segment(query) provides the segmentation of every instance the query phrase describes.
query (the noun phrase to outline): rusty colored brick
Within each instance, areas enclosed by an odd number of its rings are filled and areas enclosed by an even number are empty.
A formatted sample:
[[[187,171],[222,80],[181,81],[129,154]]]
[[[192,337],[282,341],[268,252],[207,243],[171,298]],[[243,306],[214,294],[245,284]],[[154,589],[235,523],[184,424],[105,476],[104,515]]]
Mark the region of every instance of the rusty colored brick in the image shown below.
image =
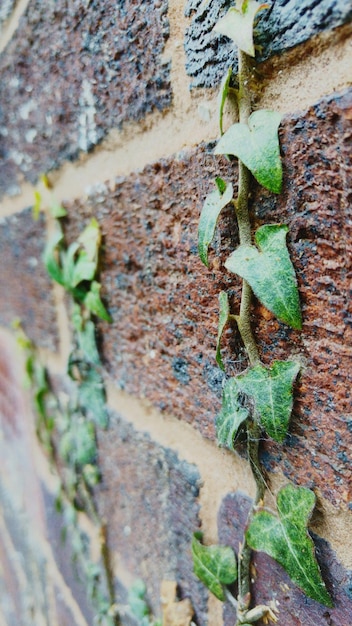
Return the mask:
[[[68,4],[63,0],[44,4],[39,0],[31,0],[15,34],[0,59],[0,78],[6,89],[1,89],[0,104],[0,129],[2,157],[6,164],[0,182],[0,193],[17,194],[22,180],[36,182],[40,174],[78,156],[79,151],[88,151],[102,139],[111,128],[119,128],[126,120],[140,120],[149,112],[156,109],[163,110],[171,103],[171,90],[169,78],[169,65],[161,61],[165,40],[168,36],[167,0],[157,0],[141,4],[131,0],[115,2],[110,0],[103,3],[97,0],[86,3],[76,0]]]
[[[16,215],[0,220],[0,260],[1,264],[0,279],[0,324],[10,327],[16,318],[20,318],[24,330],[37,345],[53,350],[57,348],[58,339],[56,321],[56,315],[52,292],[52,284],[45,271],[42,261],[42,254],[45,244],[46,233],[43,218],[36,222],[32,218],[31,211],[28,209]]]
[[[236,227],[229,211],[221,217],[213,248],[210,253],[211,267],[207,271],[197,257],[197,226],[202,202],[216,174],[237,181],[236,166],[212,156],[211,147],[203,147],[148,166],[141,172],[116,181],[114,189],[101,188],[89,198],[70,206],[69,236],[73,236],[81,222],[93,212],[101,223],[104,239],[101,280],[113,323],[101,325],[101,346],[106,367],[118,386],[135,395],[146,398],[158,408],[194,425],[206,437],[214,438],[214,417],[219,409],[224,376],[215,363],[219,289],[229,289],[234,312],[238,305],[240,281],[223,271],[222,263],[236,244]],[[304,364],[296,390],[291,432],[284,447],[268,442],[265,447],[264,463],[273,470],[278,464],[294,480],[318,487],[334,504],[350,502],[351,471],[348,457],[352,442],[350,411],[350,322],[349,301],[350,257],[349,220],[351,189],[351,160],[349,146],[351,127],[351,90],[321,101],[304,113],[284,118],[280,131],[285,175],[284,193],[278,197],[263,191],[254,184],[252,207],[255,224],[285,222],[290,228],[288,243],[297,272],[303,310],[304,332],[293,331],[269,316],[257,302],[252,321],[264,363],[269,364],[274,359],[299,358]],[[224,337],[223,352],[228,374],[235,374],[246,368],[247,362],[236,329],[228,329]]]
[[[277,603],[279,611],[277,626],[304,626],[309,623],[321,626],[335,626],[350,623],[352,611],[352,597],[351,588],[352,572],[344,569],[337,560],[335,554],[327,542],[313,534],[317,559],[321,568],[323,579],[333,599],[335,607],[330,609],[307,597],[294,585],[282,567],[266,554],[257,552],[253,552],[253,565],[256,573],[252,590],[253,594],[253,604],[268,604],[274,599]],[[219,531],[219,540],[226,545],[230,545],[238,553],[238,543],[243,541],[243,531],[245,527],[251,503],[250,499],[240,493],[228,495],[223,501],[218,517]],[[234,624],[235,614],[231,604],[227,603],[224,607],[224,626],[230,626]],[[264,626],[264,621],[259,621],[258,626]]]
[[[122,560],[120,567],[125,567],[131,576],[143,579],[147,585],[149,601],[155,615],[160,615],[160,588],[162,580],[176,580],[181,598],[191,597],[199,623],[206,623],[206,606],[207,592],[194,575],[190,547],[193,532],[199,527],[198,514],[199,510],[198,497],[200,477],[196,467],[180,460],[174,452],[158,445],[146,435],[139,433],[115,414],[112,414],[109,431],[99,433],[99,462],[104,480],[97,496],[100,515],[108,521],[109,547],[113,555],[116,551]]]

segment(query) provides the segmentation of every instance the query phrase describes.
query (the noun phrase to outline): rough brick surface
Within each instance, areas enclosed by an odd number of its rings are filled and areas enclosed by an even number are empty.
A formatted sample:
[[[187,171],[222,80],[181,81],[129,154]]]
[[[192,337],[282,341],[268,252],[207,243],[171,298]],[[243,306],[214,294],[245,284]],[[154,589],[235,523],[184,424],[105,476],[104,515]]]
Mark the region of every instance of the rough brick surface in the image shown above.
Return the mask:
[[[190,549],[192,534],[199,526],[198,515],[199,507],[197,498],[200,485],[200,477],[196,467],[178,459],[175,453],[156,444],[148,436],[136,432],[126,423],[114,414],[111,419],[109,431],[99,434],[99,461],[103,476],[103,483],[97,496],[101,516],[109,521],[109,546],[113,555],[116,550],[130,574],[145,581],[148,589],[148,599],[155,614],[160,616],[160,587],[162,580],[177,580],[180,597],[190,597],[200,623],[205,623],[207,593],[192,572],[193,567]]]
[[[20,318],[24,329],[32,339],[40,346],[55,350],[57,346],[57,337],[56,316],[50,281],[43,266],[41,258],[45,243],[45,232],[44,219],[34,222],[30,209],[14,216],[0,220],[0,257],[1,261],[0,282],[1,299],[0,304],[0,324],[10,327],[15,318]]]
[[[101,223],[105,246],[101,277],[113,324],[101,326],[102,349],[107,368],[118,385],[129,393],[147,397],[155,406],[191,423],[206,436],[214,437],[214,416],[219,410],[223,375],[215,365],[214,356],[217,324],[218,294],[222,288],[231,290],[234,310],[238,301],[240,282],[220,266],[236,242],[235,228],[229,214],[221,218],[215,244],[216,254],[211,251],[212,267],[207,271],[197,257],[197,223],[203,198],[211,187],[211,179],[217,174],[236,180],[236,168],[202,148],[196,152],[185,153],[172,160],[160,162],[127,179],[118,180],[114,190],[101,189],[87,201],[68,207],[72,217],[68,231],[74,233],[76,220],[93,212]],[[332,502],[350,501],[350,470],[347,453],[351,445],[349,339],[349,241],[348,237],[351,185],[351,165],[348,145],[351,129],[351,91],[321,102],[302,115],[284,119],[281,130],[281,140],[284,157],[285,181],[284,194],[277,196],[255,189],[256,224],[282,222],[290,226],[289,246],[298,275],[303,311],[303,333],[293,331],[266,314],[259,305],[253,319],[264,362],[269,364],[274,358],[291,358],[296,355],[306,364],[297,390],[291,434],[285,448],[268,443],[265,461],[273,469],[278,461],[291,478],[318,486]],[[228,373],[237,373],[246,367],[246,360],[235,330],[228,329],[224,342],[224,356]]]
[[[325,541],[313,535],[316,548],[316,555],[322,571],[323,578],[335,604],[335,608],[330,609],[305,596],[292,582],[281,566],[268,556],[263,553],[254,553],[253,564],[257,573],[253,587],[253,604],[267,604],[273,599],[277,600],[279,611],[278,626],[305,626],[309,624],[323,626],[334,626],[351,624],[352,606],[351,580],[352,572],[344,570],[338,562],[334,553]],[[243,533],[251,504],[250,499],[242,494],[238,493],[233,495],[228,495],[223,501],[218,519],[219,527],[219,540],[226,545],[230,545],[238,553],[238,545],[243,539]],[[224,608],[224,626],[233,626],[235,615],[231,606],[227,602]],[[265,623],[259,621],[260,626]]]
[[[352,8],[349,0],[326,0],[315,2],[308,0],[273,0],[270,4],[270,8],[261,12],[258,17],[255,42],[258,47],[257,60],[261,62],[276,54],[279,54],[304,42],[323,31],[330,30],[348,22],[352,20]],[[232,0],[214,0],[210,4],[197,0],[189,0],[186,6],[186,14],[192,16],[191,24],[185,35],[185,47],[187,58],[186,68],[188,73],[192,78],[192,86],[209,87],[216,85],[220,82],[228,67],[237,68],[237,52],[229,39],[212,32],[214,26],[233,4]]]
[[[138,120],[153,109],[163,109],[170,104],[169,66],[160,62],[165,39],[168,35],[167,4],[166,0],[156,0],[142,4],[133,0],[101,3],[97,0],[86,3],[76,0],[68,4],[63,0],[44,4],[39,0],[31,0],[15,35],[0,59],[0,78],[6,88],[0,91],[0,120],[1,154],[6,164],[1,174],[0,192],[17,193],[22,179],[35,182],[40,174],[56,167],[65,160],[75,158],[80,150],[87,151],[104,137],[109,129],[120,126],[126,120]]]

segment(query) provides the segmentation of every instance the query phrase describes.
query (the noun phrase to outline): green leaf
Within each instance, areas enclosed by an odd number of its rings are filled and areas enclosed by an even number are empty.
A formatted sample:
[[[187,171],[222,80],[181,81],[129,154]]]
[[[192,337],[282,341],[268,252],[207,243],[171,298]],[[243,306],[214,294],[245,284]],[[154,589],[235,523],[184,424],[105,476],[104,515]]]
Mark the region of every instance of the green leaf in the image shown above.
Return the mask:
[[[101,363],[99,354],[97,349],[95,333],[95,325],[91,320],[87,320],[84,324],[81,330],[77,332],[78,345],[80,349],[83,354],[84,360],[89,363],[99,366]]]
[[[237,578],[237,564],[235,554],[231,548],[219,545],[204,546],[201,542],[202,534],[198,532],[194,534],[192,542],[192,554],[195,574],[218,599],[224,601],[225,597],[223,586],[233,583]]]
[[[230,314],[228,295],[224,290],[219,293],[219,304],[220,308],[219,315],[218,331],[216,349],[216,361],[219,367],[223,370],[225,370],[221,355],[220,346],[222,335],[225,327],[228,321]]]
[[[228,96],[230,91],[230,84],[232,73],[232,68],[230,67],[224,77],[221,84],[220,88],[218,101],[219,119],[219,126],[221,135],[225,134],[224,133],[223,128],[223,117],[224,107]]]
[[[214,31],[226,36],[233,40],[240,50],[253,57],[255,56],[255,52],[253,40],[253,29],[256,16],[259,11],[270,6],[267,4],[260,4],[252,0],[236,0],[236,7],[231,7],[225,16],[219,20],[215,26]]]
[[[111,317],[104,306],[100,298],[100,292],[101,286],[98,282],[94,281],[90,285],[90,290],[84,298],[84,304],[91,312],[105,321],[109,322],[113,321]]]
[[[42,198],[41,194],[38,190],[34,190],[34,204],[32,208],[32,212],[33,220],[36,221],[39,219],[40,212],[41,208]]]
[[[69,429],[65,432],[61,438],[59,447],[61,455],[63,459],[72,463],[77,463],[82,466],[94,462],[97,455],[97,449],[95,435],[94,423],[81,419],[76,419],[71,421]]]
[[[221,211],[232,200],[233,194],[233,188],[231,183],[227,185],[222,179],[218,178],[216,181],[217,188],[210,193],[206,198],[203,207],[200,218],[198,230],[198,250],[200,258],[204,264],[208,267],[208,248],[214,236],[215,229],[218,218]],[[223,193],[219,190],[224,188]]]
[[[98,426],[105,429],[108,425],[108,414],[106,406],[106,398],[103,380],[99,372],[93,367],[88,367],[84,374],[81,382],[78,388],[78,398],[80,407],[84,409],[88,417],[94,421]]]
[[[61,204],[54,200],[50,207],[50,212],[53,217],[57,219],[67,216],[67,212]]]
[[[216,432],[218,444],[231,450],[234,450],[234,441],[241,425],[247,418],[249,414],[248,410],[240,404],[239,399],[240,388],[237,383],[237,378],[231,378],[226,382],[223,390],[222,407],[220,412],[216,419]]]
[[[128,602],[129,608],[133,616],[138,620],[142,620],[146,616],[150,615],[150,610],[148,605],[145,599],[147,591],[145,583],[141,579],[137,579],[133,584],[129,591],[128,596]]]
[[[83,246],[86,252],[87,256],[89,260],[94,262],[97,267],[98,254],[101,243],[101,234],[99,225],[96,219],[92,218],[89,224],[85,228],[81,234],[78,239],[78,243]]]
[[[270,437],[279,442],[283,441],[286,436],[292,411],[293,399],[292,387],[301,366],[297,362],[283,361],[274,361],[272,367],[268,369],[261,365],[250,368],[247,373],[239,376],[235,379],[238,388],[244,393],[254,399],[255,406],[256,410],[259,415],[261,423]]]
[[[82,249],[80,251],[78,241],[71,243],[67,250],[68,251],[62,253],[62,262],[65,288],[72,291],[83,281],[89,281],[93,280],[96,270],[96,263],[90,259],[86,251]]]
[[[215,149],[215,154],[233,155],[242,161],[261,185],[274,193],[280,193],[282,189],[282,167],[278,134],[278,129],[281,119],[281,113],[267,110],[258,110],[251,114],[248,120],[248,124],[240,123],[233,124],[220,139]]]
[[[58,250],[58,246],[63,240],[64,236],[60,227],[56,227],[58,228],[47,244],[44,251],[43,256],[43,261],[46,269],[49,275],[52,279],[58,283],[63,286],[65,285],[64,275],[62,270],[57,260]]]
[[[277,561],[286,571],[294,582],[310,597],[324,605],[332,607],[333,603],[322,580],[320,570],[314,554],[314,544],[307,531],[307,526],[315,504],[315,494],[306,488],[289,485],[280,490],[277,499],[278,516],[265,510],[261,510],[254,514],[246,534],[247,541],[254,550],[265,552]]]
[[[255,246],[247,245],[240,246],[230,255],[225,264],[228,270],[237,274],[247,281],[255,294],[265,307],[271,311],[276,317],[295,329],[301,329],[301,315],[296,276],[286,245],[286,235],[288,231],[288,227],[284,225],[264,225],[258,229],[255,235],[255,241],[260,251]]]

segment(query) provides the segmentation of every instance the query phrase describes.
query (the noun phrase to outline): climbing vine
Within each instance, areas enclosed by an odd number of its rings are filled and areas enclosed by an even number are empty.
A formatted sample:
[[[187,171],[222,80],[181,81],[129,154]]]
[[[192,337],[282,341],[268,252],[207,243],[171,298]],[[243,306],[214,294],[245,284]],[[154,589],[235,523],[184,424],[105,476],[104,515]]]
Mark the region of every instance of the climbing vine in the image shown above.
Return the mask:
[[[18,341],[25,353],[25,368],[34,403],[37,435],[59,480],[55,509],[63,515],[63,535],[71,540],[73,561],[77,566],[77,574],[85,586],[89,600],[95,612],[95,622],[102,626],[117,626],[120,622],[115,599],[113,580],[107,544],[107,529],[100,517],[93,496],[93,488],[99,483],[101,476],[98,464],[97,428],[107,429],[108,416],[101,364],[96,342],[96,331],[93,315],[110,322],[110,317],[99,296],[100,285],[96,279],[101,236],[98,223],[93,218],[75,242],[67,247],[60,221],[67,216],[63,206],[53,202],[50,210],[55,222],[54,232],[44,251],[43,260],[50,277],[63,287],[71,297],[73,348],[69,356],[67,366],[67,376],[63,384],[51,379],[46,368],[42,363],[34,345],[24,333],[19,323],[16,324]],[[95,525],[100,544],[100,560],[95,562],[91,557],[88,538],[80,527],[79,516],[84,511]],[[41,196],[36,192],[33,213],[35,220],[40,210]]]
[[[303,328],[296,276],[286,244],[288,228],[285,224],[266,224],[257,229],[253,238],[248,203],[252,175],[261,186],[278,195],[282,190],[283,178],[278,132],[281,116],[277,112],[265,110],[252,111],[250,86],[254,54],[253,32],[258,13],[269,6],[252,0],[237,0],[215,27],[215,31],[232,39],[238,48],[238,90],[231,87],[232,69],[228,71],[221,85],[219,115],[221,137],[215,148],[215,154],[238,158],[238,196],[233,198],[233,184],[217,176],[215,188],[206,198],[200,217],[198,233],[198,249],[201,260],[207,267],[209,250],[221,211],[229,205],[233,207],[239,234],[239,245],[225,262],[226,269],[242,279],[242,294],[238,313],[232,314],[227,292],[219,293],[219,318],[216,357],[219,368],[226,370],[221,355],[221,342],[224,329],[229,322],[236,323],[249,360],[249,368],[238,376],[228,378],[224,385],[221,411],[216,419],[216,434],[219,445],[235,450],[236,438],[240,429],[246,430],[248,460],[256,483],[256,494],[237,557],[231,547],[216,545],[208,546],[202,545],[202,533],[194,533],[192,548],[195,573],[219,600],[229,600],[237,609],[236,626],[252,624],[261,619],[277,622],[276,604],[251,607],[251,590],[250,569],[252,549],[266,552],[283,566],[293,581],[310,597],[327,606],[332,606],[332,601],[323,581],[315,555],[313,542],[308,532],[308,523],[315,504],[315,495],[309,489],[287,485],[278,492],[275,513],[264,507],[263,500],[267,486],[260,466],[259,443],[263,431],[275,441],[282,442],[287,435],[293,402],[293,386],[301,368],[298,361],[274,361],[269,369],[262,364],[250,321],[252,294],[282,322],[297,330]],[[239,119],[224,132],[223,117],[225,102],[235,94]],[[237,598],[231,594],[227,587],[237,582]]]

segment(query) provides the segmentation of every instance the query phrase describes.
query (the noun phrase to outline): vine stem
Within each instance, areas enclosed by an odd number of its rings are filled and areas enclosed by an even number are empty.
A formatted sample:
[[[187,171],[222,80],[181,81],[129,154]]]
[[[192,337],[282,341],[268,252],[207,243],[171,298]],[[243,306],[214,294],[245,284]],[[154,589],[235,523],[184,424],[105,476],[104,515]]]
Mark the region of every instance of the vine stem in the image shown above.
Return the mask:
[[[248,207],[248,202],[251,174],[239,159],[238,199],[235,208],[238,225],[240,245],[252,245],[250,217]],[[260,363],[259,351],[250,325],[250,315],[252,296],[252,291],[248,283],[244,279],[242,289],[240,312],[236,319],[237,325],[249,359],[250,365],[254,366]],[[241,624],[250,605],[251,596],[250,591],[250,572],[251,550],[245,538],[240,548],[238,558],[238,612],[237,625]],[[256,494],[254,504],[249,514],[249,520],[254,508],[263,498],[265,490],[265,483],[260,469],[259,454],[260,427],[252,418],[247,425],[247,452],[250,465],[256,484]],[[248,56],[239,49],[238,58],[239,65],[238,72],[239,85],[238,100],[239,122],[247,124],[251,111],[251,101],[249,85],[251,70]]]

